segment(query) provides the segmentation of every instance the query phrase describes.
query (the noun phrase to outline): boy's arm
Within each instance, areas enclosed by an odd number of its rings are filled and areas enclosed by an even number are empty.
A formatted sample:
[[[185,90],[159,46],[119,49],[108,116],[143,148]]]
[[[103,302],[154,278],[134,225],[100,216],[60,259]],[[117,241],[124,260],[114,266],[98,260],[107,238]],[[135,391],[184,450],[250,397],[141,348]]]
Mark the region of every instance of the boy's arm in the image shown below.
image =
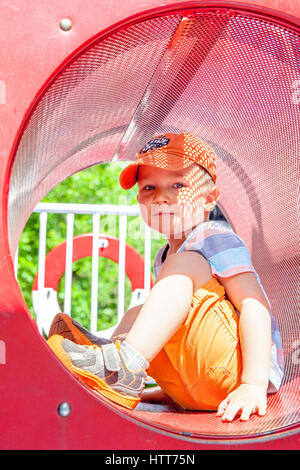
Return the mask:
[[[227,297],[240,313],[239,329],[243,363],[241,385],[229,395],[219,406],[217,414],[225,421],[230,421],[240,412],[242,420],[247,420],[251,414],[257,412],[261,415],[265,414],[266,410],[266,394],[269,378],[271,350],[271,321],[268,303],[253,273],[248,272],[227,278],[222,278],[222,283],[225,289]]]

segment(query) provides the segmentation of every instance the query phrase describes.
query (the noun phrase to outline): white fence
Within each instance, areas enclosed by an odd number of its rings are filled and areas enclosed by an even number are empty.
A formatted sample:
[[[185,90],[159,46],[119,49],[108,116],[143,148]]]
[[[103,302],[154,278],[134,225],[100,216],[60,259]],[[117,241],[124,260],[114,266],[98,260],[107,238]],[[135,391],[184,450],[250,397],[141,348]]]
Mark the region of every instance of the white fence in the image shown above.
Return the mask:
[[[73,243],[74,222],[77,214],[86,214],[92,216],[93,231],[91,299],[90,326],[90,331],[99,336],[109,337],[115,326],[107,330],[97,332],[98,308],[98,280],[99,247],[108,242],[104,239],[99,238],[100,230],[101,216],[112,215],[119,217],[119,251],[117,324],[124,314],[125,296],[125,253],[127,233],[127,217],[139,215],[138,206],[114,205],[107,204],[103,205],[46,203],[38,203],[33,212],[39,213],[40,224],[39,229],[38,283],[38,290],[33,295],[33,302],[39,330],[48,333],[50,325],[54,316],[61,311],[57,301],[57,293],[45,287],[45,269],[47,226],[48,213],[66,214],[66,258],[64,304],[63,311],[70,315],[71,309],[72,275]],[[145,232],[144,243],[144,289],[133,296],[129,307],[143,302],[150,291],[151,275],[151,229],[144,223]],[[15,272],[16,278],[18,271],[18,252],[15,261]]]

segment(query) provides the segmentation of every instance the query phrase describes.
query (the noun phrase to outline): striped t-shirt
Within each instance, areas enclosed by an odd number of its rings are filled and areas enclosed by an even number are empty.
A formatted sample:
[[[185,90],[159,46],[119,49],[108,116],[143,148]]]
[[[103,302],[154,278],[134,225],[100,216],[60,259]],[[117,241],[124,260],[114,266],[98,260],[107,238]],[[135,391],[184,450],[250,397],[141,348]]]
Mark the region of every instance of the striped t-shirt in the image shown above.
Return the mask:
[[[177,252],[188,251],[195,251],[199,253],[207,260],[210,265],[213,277],[219,278],[222,284],[222,277],[227,277],[246,272],[253,272],[267,300],[271,315],[272,349],[268,393],[272,393],[277,392],[282,382],[284,366],[282,342],[278,326],[276,321],[272,313],[271,305],[257,273],[252,264],[250,254],[246,245],[242,239],[236,234],[226,222],[222,221],[208,221],[200,224],[194,229],[177,251]],[[154,273],[157,278],[169,247],[167,242],[157,253],[154,260]],[[240,313],[235,309],[238,314]]]

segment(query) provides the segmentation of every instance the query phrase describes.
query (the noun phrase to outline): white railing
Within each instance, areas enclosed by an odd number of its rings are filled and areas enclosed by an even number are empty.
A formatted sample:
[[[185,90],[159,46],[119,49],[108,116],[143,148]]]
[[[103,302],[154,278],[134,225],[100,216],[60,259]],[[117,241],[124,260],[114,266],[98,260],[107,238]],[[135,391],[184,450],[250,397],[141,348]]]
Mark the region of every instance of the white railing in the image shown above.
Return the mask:
[[[46,254],[47,220],[49,213],[66,214],[66,260],[65,273],[64,312],[71,315],[72,274],[73,240],[74,223],[76,215],[84,214],[92,216],[93,230],[92,269],[91,296],[90,329],[94,334],[109,337],[115,326],[107,330],[97,332],[98,308],[98,277],[99,247],[108,242],[104,239],[99,239],[101,216],[108,215],[114,215],[119,218],[119,251],[117,324],[124,314],[125,296],[125,259],[127,231],[127,217],[140,215],[138,206],[99,204],[100,205],[78,204],[44,203],[38,203],[33,212],[40,213],[38,267],[38,285],[37,298],[33,298],[34,307],[37,318],[37,324],[40,331],[47,331],[55,314],[61,311],[57,301],[56,292],[54,300],[45,283],[45,264]],[[133,297],[129,307],[143,302],[150,291],[151,275],[151,229],[141,220],[145,230],[144,237],[144,287],[143,292],[138,292],[138,299]],[[16,278],[18,271],[18,253],[16,253],[15,264],[15,272]]]

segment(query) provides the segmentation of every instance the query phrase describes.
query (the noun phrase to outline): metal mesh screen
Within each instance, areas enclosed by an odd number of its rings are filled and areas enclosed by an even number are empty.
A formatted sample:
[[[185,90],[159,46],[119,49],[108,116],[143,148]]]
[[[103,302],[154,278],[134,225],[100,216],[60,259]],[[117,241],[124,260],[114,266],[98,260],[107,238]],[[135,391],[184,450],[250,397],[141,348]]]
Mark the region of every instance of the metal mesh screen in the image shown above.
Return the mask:
[[[185,17],[176,14],[155,18],[128,27],[93,45],[64,68],[41,99],[30,118],[18,148],[11,176],[9,199],[9,237],[11,252],[15,251],[22,230],[35,204],[57,183],[77,171],[96,163],[114,159],[131,160],[138,149],[153,135],[186,130],[200,136],[209,142],[216,151],[218,184],[221,190],[219,204],[231,225],[246,242],[251,252],[253,261],[269,297],[282,334],[286,358],[285,384],[281,392],[271,398],[272,410],[271,417],[254,425],[255,420],[235,429],[227,426],[227,434],[250,434],[269,431],[298,422],[300,413],[299,400],[296,396],[299,367],[296,351],[300,335],[299,306],[299,142],[300,106],[295,89],[300,77],[300,38],[296,32],[261,19],[219,9],[215,11],[196,12]],[[201,432],[218,434],[217,424],[212,419]]]

